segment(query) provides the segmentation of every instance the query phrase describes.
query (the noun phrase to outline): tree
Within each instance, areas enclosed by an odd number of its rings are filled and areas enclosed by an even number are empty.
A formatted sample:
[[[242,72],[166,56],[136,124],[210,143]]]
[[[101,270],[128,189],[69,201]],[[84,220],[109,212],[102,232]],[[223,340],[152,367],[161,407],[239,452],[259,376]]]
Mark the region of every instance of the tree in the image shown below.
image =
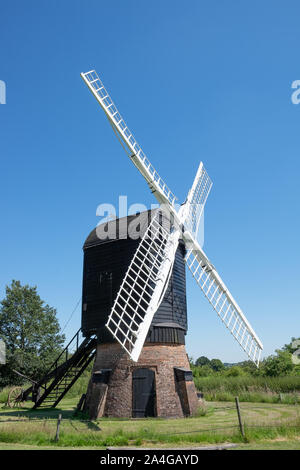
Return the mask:
[[[260,368],[257,367],[255,363],[254,363],[250,360],[246,361],[244,361],[237,364],[240,368],[241,367],[244,372],[248,375],[257,376],[261,375],[261,373]]]
[[[220,359],[213,359],[210,361],[210,365],[213,370],[217,372],[221,371],[225,369],[225,367],[223,363]]]
[[[195,365],[198,366],[203,366],[208,365],[208,366],[210,365],[210,361],[207,357],[203,356],[201,356],[196,360]]]
[[[213,369],[209,366],[211,365],[204,365],[202,366],[197,368],[198,376],[201,377],[205,377],[213,375],[214,373]]]
[[[7,359],[6,365],[1,367],[0,385],[19,383],[20,379],[13,373],[12,369],[16,369],[23,374],[36,380],[42,377],[60,352],[65,339],[64,335],[60,334],[60,327],[56,315],[56,310],[44,302],[37,293],[37,287],[31,287],[28,285],[22,286],[20,281],[13,280],[10,286],[6,286],[6,296],[0,303],[0,335],[6,343]]]
[[[268,356],[262,363],[262,371],[263,375],[276,377],[277,376],[281,376],[290,374],[294,368],[294,365],[291,358],[291,353],[287,351],[280,350],[276,350],[276,356],[274,355]]]
[[[300,346],[300,338],[291,337],[291,342],[289,344],[285,344],[283,348],[282,349],[283,351],[287,351],[291,353],[294,353]]]
[[[235,365],[226,370],[225,375],[228,377],[235,377],[242,376],[246,375],[246,373],[243,369],[242,367]]]
[[[271,355],[266,358],[262,361],[260,369],[262,375],[267,376],[273,376],[298,375],[300,372],[300,366],[293,361],[293,355],[298,352],[300,340],[293,337],[290,343],[286,344],[280,349],[275,350],[276,355]]]
[[[194,360],[192,356],[188,356],[188,360],[191,367],[194,366]]]

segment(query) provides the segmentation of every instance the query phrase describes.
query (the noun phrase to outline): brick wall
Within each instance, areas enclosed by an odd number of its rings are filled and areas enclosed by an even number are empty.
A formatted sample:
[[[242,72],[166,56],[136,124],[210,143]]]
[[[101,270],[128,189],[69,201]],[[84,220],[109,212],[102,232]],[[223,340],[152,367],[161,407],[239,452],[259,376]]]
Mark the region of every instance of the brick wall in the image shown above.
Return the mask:
[[[188,359],[184,345],[154,344],[145,345],[137,363],[132,361],[118,343],[98,344],[93,373],[102,369],[112,369],[107,387],[90,382],[87,394],[86,407],[92,419],[100,416],[121,417],[132,417],[132,370],[143,367],[152,369],[155,373],[156,393],[156,408],[157,416],[164,417],[182,417],[188,414],[194,414],[198,406],[196,390],[193,382],[186,382],[187,388],[178,387],[175,377],[174,367],[183,368],[190,370]],[[181,389],[185,395],[181,396]]]

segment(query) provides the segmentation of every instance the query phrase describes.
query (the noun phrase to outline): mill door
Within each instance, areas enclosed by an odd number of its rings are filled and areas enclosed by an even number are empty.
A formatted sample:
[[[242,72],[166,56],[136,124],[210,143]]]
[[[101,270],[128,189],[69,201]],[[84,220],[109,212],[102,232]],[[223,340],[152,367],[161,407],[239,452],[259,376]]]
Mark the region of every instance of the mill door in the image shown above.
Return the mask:
[[[151,369],[143,368],[138,368],[133,371],[132,377],[133,385],[133,417],[153,417],[157,415],[155,411],[156,407],[155,377],[155,373]]]

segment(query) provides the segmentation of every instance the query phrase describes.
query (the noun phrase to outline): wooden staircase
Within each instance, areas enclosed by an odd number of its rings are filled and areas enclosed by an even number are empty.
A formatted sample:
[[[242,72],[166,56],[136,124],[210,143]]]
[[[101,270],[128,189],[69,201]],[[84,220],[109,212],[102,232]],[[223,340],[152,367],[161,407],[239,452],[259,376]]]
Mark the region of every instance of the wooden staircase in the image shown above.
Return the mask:
[[[37,384],[34,388],[38,391],[33,409],[56,407],[57,405],[71,388],[94,358],[96,353],[97,340],[95,336],[86,338],[79,345],[79,339],[81,331],[80,328],[69,343],[51,366],[48,372]],[[25,392],[27,393],[33,390],[29,389]]]

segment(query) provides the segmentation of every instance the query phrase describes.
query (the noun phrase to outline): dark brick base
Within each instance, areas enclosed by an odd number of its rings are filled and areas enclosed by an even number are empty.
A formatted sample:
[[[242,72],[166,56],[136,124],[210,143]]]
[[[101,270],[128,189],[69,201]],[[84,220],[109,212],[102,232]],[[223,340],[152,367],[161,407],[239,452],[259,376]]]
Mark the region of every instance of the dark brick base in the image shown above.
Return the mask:
[[[132,361],[118,343],[98,344],[93,373],[106,369],[112,369],[108,383],[94,383],[91,378],[88,388],[85,409],[92,419],[103,416],[114,417],[132,417],[132,373],[135,368],[149,368],[155,372],[156,397],[156,415],[160,417],[181,417],[195,414],[198,407],[198,400],[195,386],[193,381],[177,380],[174,368],[180,368],[190,370],[188,359],[184,345],[158,344],[146,344],[141,353],[138,363]]]

